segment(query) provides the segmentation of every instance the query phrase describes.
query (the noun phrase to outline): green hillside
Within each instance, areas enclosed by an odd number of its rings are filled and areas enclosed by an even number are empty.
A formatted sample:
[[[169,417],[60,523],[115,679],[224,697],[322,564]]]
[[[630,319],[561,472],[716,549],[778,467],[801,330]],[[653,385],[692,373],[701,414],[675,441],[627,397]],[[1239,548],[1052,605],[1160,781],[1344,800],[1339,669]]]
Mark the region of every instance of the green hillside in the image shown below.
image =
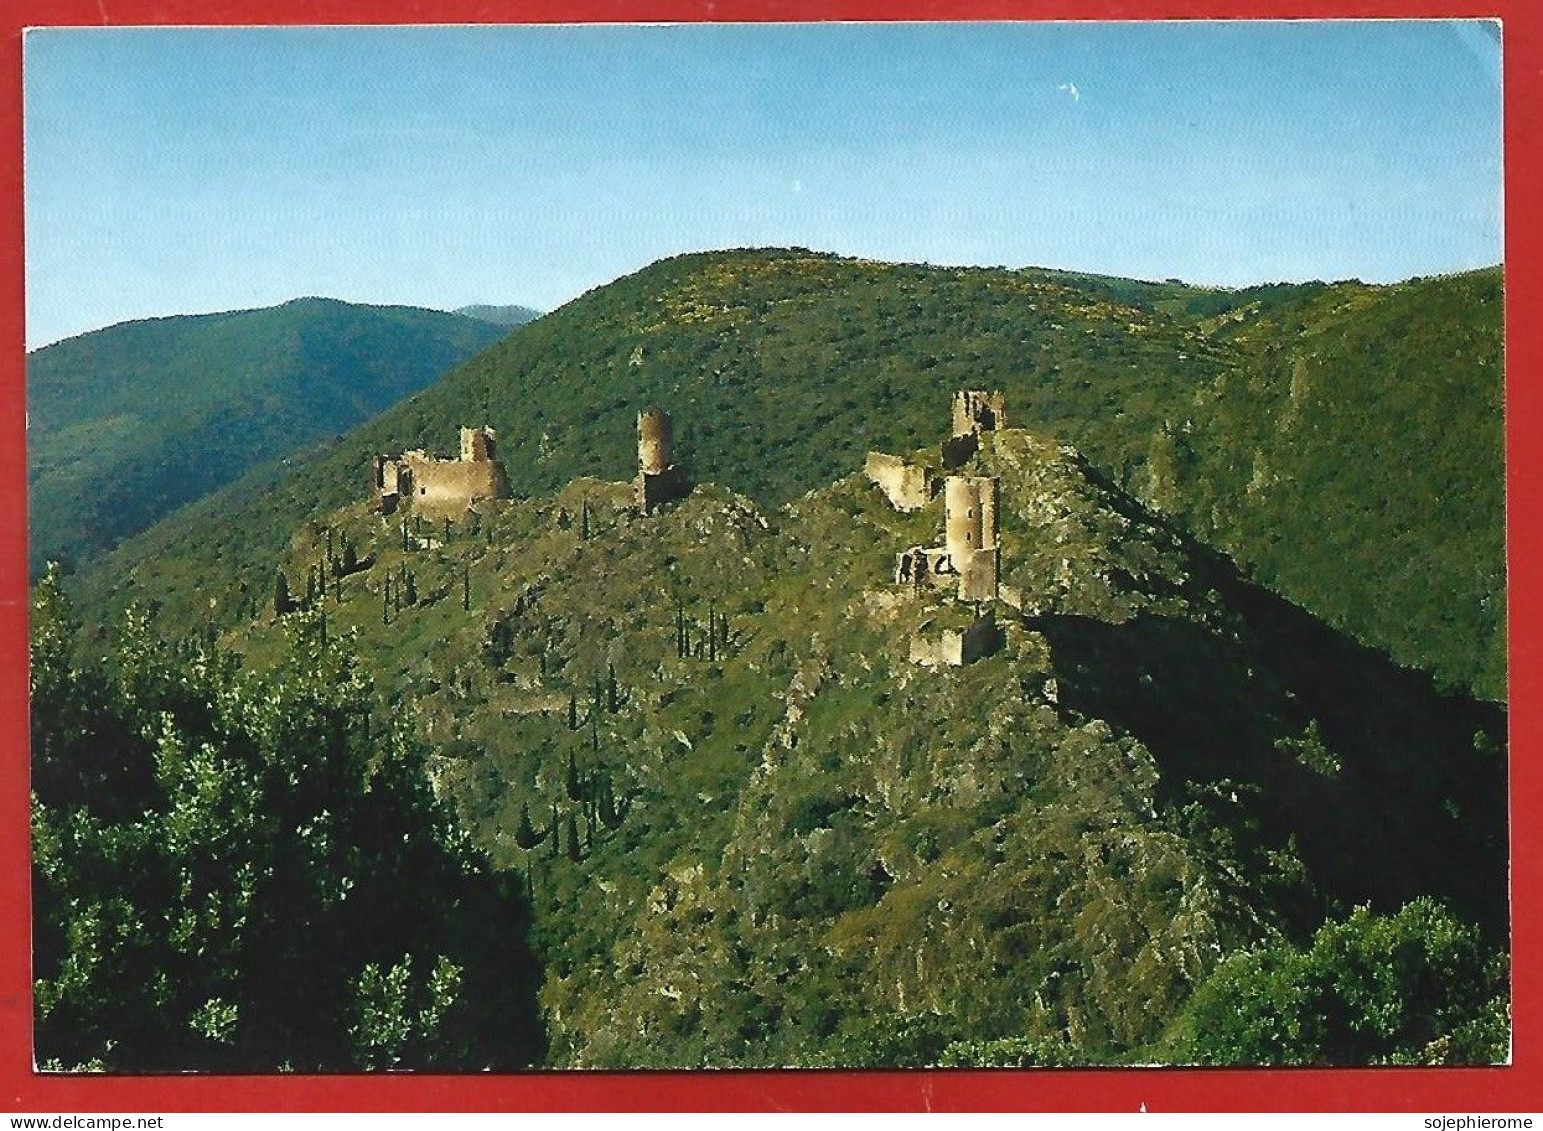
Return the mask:
[[[125,323],[39,349],[28,357],[30,557],[34,571],[49,559],[81,564],[182,506],[232,481],[255,465],[287,457],[306,444],[345,432],[428,383],[506,331],[490,323],[424,309],[361,306],[321,299],[300,299],[275,308]]]
[[[911,594],[892,585],[894,554],[941,531],[941,502],[902,516],[855,473],[775,509],[711,484],[653,518],[638,517],[625,484],[582,478],[552,496],[489,505],[452,522],[377,516],[360,502],[295,529],[280,559],[289,589],[312,607],[274,619],[271,584],[248,594],[219,643],[260,667],[279,665],[304,641],[347,640],[386,698],[384,717],[411,720],[437,751],[430,771],[494,866],[525,880],[549,1063],[559,1066],[833,1065],[1208,1062],[1478,1061],[1504,1054],[1505,720],[1502,710],[1447,696],[1240,576],[1232,565],[1162,522],[1063,444],[1017,429],[989,437],[974,471],[1001,477],[1002,570],[1028,614],[999,605],[1003,650],[965,669],[928,669],[907,659],[910,636],[966,614],[951,598]],[[1269,971],[1302,954],[1327,973],[1322,997],[1290,1006],[1329,1035],[1315,1051],[1256,1036],[1278,1021]],[[1245,999],[1221,1018],[1213,1001],[1227,992]],[[317,569],[333,557],[358,562],[344,574]]]
[[[1499,270],[1384,287],[1313,284],[1224,291],[1033,270],[949,269],[848,260],[798,251],[748,251],[679,256],[595,290],[512,335],[284,476],[270,471],[188,510],[124,547],[79,582],[86,613],[100,620],[133,599],[157,602],[172,629],[232,607],[241,585],[261,587],[295,526],[365,494],[370,456],[420,445],[448,450],[461,424],[490,422],[517,492],[551,492],[581,474],[615,479],[632,467],[634,413],[651,402],[669,409],[692,471],[772,507],[847,473],[869,448],[906,451],[935,438],[939,408],[957,388],[1003,388],[1012,420],[1074,443],[1103,475],[1174,516],[1282,594],[1400,661],[1499,702],[1505,695]]]

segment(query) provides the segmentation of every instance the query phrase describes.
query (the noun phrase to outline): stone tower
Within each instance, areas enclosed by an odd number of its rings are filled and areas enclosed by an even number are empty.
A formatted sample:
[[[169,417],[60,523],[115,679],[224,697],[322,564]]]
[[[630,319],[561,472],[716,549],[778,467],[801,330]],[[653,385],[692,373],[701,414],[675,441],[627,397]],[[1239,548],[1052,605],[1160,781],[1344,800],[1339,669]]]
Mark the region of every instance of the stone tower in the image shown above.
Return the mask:
[[[673,464],[673,425],[671,417],[661,409],[651,408],[639,414],[637,420],[639,465],[641,474],[659,474],[668,470]]]
[[[634,484],[637,507],[647,516],[659,505],[683,496],[687,489],[684,473],[674,460],[672,418],[659,408],[648,408],[637,417],[639,471]]]
[[[952,405],[952,422],[951,435],[955,437],[1006,428],[1005,397],[1001,391],[962,390],[955,393]]]
[[[999,566],[999,543],[997,529],[998,480],[992,477],[950,476],[945,481],[945,547],[952,565],[959,576],[959,599],[973,601],[989,601],[997,598]]]

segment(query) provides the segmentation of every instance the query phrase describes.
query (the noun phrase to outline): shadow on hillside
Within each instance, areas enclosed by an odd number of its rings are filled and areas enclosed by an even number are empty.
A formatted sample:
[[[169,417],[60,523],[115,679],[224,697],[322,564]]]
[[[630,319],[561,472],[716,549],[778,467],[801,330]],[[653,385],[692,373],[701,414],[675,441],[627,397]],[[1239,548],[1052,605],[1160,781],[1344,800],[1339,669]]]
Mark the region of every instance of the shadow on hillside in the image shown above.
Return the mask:
[[[1366,902],[1387,911],[1420,894],[1435,895],[1500,939],[1507,929],[1506,718],[1503,709],[1464,698],[1438,695],[1427,676],[1402,669],[1280,598],[1242,579],[1226,560],[1191,543],[1191,550],[1205,565],[1202,583],[1217,590],[1242,621],[1235,636],[1186,620],[1141,615],[1120,626],[1076,615],[1036,618],[1031,625],[1050,640],[1063,708],[1105,719],[1137,736],[1156,757],[1161,771],[1160,805],[1184,804],[1196,784],[1225,781],[1252,788],[1236,789],[1264,844],[1282,845],[1294,834],[1299,854],[1324,895],[1346,904]]]

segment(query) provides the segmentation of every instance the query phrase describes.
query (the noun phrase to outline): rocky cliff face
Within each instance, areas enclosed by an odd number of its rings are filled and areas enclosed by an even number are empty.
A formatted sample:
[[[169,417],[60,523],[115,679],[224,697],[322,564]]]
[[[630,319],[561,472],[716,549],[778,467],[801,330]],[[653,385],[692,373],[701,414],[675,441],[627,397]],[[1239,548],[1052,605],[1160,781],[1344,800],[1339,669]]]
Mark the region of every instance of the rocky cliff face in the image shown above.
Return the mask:
[[[941,532],[942,500],[901,514],[858,472],[773,510],[711,485],[645,519],[633,511],[625,486],[581,479],[549,499],[500,503],[441,531],[385,528],[357,507],[330,522],[377,556],[328,613],[422,716],[441,752],[436,780],[498,865],[526,875],[546,978],[540,995],[556,1064],[639,1066],[928,1063],[967,1041],[1019,1036],[1076,1063],[1141,1058],[1224,954],[1278,931],[1296,939],[1356,902],[1390,910],[1418,894],[1435,894],[1500,938],[1505,920],[1503,713],[1449,697],[1260,589],[1098,475],[1073,448],[1026,431],[987,435],[973,471],[1000,478],[1001,573],[1019,608],[998,604],[1004,647],[966,668],[925,669],[907,659],[916,625],[958,607],[947,594],[902,592],[891,584],[895,553]],[[289,568],[299,570],[325,537],[321,526],[296,535]],[[406,573],[417,601],[383,606],[385,579]],[[256,623],[232,638],[260,655],[273,629]]]

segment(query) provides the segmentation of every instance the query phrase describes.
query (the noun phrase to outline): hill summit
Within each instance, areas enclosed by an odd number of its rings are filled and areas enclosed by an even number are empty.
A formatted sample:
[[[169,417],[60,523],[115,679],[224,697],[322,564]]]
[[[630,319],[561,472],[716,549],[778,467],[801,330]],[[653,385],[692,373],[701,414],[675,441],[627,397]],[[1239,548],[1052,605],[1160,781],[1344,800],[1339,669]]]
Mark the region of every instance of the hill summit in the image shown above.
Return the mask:
[[[1299,940],[1360,904],[1386,915],[1434,896],[1499,945],[1506,923],[1504,713],[1447,695],[1261,588],[1111,482],[1070,445],[1031,431],[989,426],[892,459],[933,484],[910,496],[870,466],[772,509],[709,482],[645,514],[636,484],[583,477],[549,496],[384,515],[367,497],[295,533],[282,566],[287,577],[333,578],[273,624],[265,593],[226,641],[261,662],[295,633],[344,634],[437,746],[435,782],[496,865],[526,877],[552,1063],[575,1066],[1140,1062],[1217,1056],[1186,1007],[1233,956],[1277,940]],[[1343,1055],[1427,1055],[1434,1030]],[[985,623],[991,639],[949,656],[937,642]],[[908,553],[939,548],[930,581],[901,573]],[[988,554],[993,592],[967,591],[976,554]],[[957,509],[990,498],[991,520]]]

